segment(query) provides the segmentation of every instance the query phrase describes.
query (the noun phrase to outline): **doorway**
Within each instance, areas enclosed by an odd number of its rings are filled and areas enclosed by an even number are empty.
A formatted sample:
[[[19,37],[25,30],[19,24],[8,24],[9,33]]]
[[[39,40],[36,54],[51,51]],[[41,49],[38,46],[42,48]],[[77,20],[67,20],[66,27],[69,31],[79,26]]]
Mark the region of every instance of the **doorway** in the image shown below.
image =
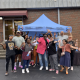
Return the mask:
[[[15,35],[18,28],[18,25],[23,25],[23,20],[21,19],[22,20],[17,20],[13,19],[11,20],[4,20],[4,24],[3,22],[4,26],[3,24],[4,28],[4,32],[3,30],[4,34],[4,40],[7,40],[9,35],[13,35],[13,28],[15,31]]]

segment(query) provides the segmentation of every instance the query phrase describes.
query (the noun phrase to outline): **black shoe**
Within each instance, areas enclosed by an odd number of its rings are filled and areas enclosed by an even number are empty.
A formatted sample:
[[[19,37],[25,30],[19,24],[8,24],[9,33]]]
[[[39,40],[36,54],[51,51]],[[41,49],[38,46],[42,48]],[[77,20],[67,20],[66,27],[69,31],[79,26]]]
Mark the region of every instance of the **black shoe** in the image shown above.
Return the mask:
[[[39,66],[39,63],[37,63],[37,66]]]
[[[36,67],[36,64],[34,64],[33,67]]]
[[[51,66],[49,63],[48,66]]]

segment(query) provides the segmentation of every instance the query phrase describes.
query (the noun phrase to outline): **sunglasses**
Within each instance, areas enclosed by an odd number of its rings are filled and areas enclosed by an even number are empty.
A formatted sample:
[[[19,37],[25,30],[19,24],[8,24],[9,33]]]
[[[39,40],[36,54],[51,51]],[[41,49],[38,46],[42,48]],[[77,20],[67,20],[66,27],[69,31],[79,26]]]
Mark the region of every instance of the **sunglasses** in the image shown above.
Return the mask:
[[[16,32],[19,34],[20,34],[20,32]]]
[[[46,37],[48,36],[43,36]]]

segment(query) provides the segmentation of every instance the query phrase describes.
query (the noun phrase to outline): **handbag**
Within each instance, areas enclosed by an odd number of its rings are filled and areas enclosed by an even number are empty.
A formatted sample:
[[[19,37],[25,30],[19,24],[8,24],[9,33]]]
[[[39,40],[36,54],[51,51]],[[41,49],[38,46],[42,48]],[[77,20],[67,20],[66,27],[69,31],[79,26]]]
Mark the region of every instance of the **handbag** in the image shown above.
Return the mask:
[[[64,52],[61,53],[61,56],[64,56],[65,54],[65,46],[64,48]]]

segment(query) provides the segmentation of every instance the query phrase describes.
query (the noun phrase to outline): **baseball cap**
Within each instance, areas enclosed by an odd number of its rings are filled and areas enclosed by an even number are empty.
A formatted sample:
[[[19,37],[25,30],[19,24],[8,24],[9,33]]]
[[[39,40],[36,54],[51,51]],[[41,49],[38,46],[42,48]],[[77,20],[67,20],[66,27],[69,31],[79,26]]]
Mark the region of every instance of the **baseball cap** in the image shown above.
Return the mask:
[[[20,31],[17,31],[17,33],[20,33]]]

